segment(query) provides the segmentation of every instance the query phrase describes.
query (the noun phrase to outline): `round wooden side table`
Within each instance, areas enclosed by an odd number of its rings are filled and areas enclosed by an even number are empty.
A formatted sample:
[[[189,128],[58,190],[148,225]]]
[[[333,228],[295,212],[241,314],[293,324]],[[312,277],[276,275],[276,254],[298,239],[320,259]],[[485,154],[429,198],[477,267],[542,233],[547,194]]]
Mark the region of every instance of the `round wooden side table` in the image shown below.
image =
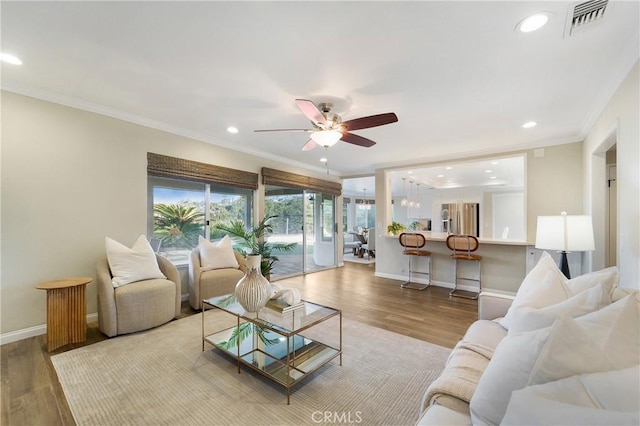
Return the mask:
[[[49,281],[38,284],[35,289],[47,290],[47,350],[50,352],[66,344],[84,342],[86,338],[87,323],[86,318],[86,285],[93,280],[88,277],[73,277]]]

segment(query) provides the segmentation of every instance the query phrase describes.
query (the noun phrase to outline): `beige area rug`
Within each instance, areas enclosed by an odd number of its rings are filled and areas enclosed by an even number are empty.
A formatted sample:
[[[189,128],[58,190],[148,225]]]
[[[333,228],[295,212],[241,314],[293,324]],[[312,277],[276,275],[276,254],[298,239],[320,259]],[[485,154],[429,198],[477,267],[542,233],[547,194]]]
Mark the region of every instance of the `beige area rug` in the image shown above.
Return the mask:
[[[52,361],[77,425],[308,425],[326,424],[413,425],[417,421],[421,397],[428,386],[439,374],[449,353],[449,349],[345,319],[343,323],[343,366],[337,358],[294,387],[291,394],[291,405],[286,405],[286,389],[274,384],[243,367],[239,375],[234,360],[209,346],[202,353],[201,336],[201,314],[171,322],[154,330],[118,337],[53,356]],[[206,329],[234,323],[232,317],[219,311],[208,311]],[[326,322],[327,327],[315,330],[330,340],[337,338],[338,318]]]

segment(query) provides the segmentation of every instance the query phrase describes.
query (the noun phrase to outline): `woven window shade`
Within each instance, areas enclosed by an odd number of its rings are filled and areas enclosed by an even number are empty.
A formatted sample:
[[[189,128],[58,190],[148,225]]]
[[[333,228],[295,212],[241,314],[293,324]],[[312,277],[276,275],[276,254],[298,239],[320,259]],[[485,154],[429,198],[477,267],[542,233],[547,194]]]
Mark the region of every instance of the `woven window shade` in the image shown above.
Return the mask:
[[[254,190],[258,188],[258,174],[219,166],[152,153],[147,153],[148,165],[148,175],[164,177],[185,179],[207,183],[218,183],[242,187]]]
[[[291,173],[267,168],[262,168],[262,174],[263,184],[268,185],[275,185],[316,191],[336,196],[341,195],[342,189],[341,183],[329,181]]]

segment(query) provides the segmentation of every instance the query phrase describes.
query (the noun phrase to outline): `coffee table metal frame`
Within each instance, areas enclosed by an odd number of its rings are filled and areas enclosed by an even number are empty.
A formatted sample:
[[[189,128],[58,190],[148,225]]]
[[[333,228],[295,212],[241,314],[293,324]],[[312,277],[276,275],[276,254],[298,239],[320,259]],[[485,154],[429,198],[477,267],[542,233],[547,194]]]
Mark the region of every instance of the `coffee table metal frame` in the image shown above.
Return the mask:
[[[312,373],[339,356],[340,367],[342,363],[342,311],[303,300],[304,306],[285,315],[264,307],[257,313],[247,313],[235,299],[234,294],[202,300],[202,350],[205,351],[205,343],[212,345],[226,354],[236,359],[239,374],[243,365],[272,381],[285,387],[287,392],[287,404],[290,404],[290,389]],[[339,346],[336,348],[330,345],[304,337],[301,333],[337,316],[339,320]],[[205,334],[205,315],[207,308],[215,308],[232,315],[236,317],[236,325],[209,334]],[[231,348],[228,343],[232,338],[235,329],[240,330],[243,323],[250,323],[254,326],[245,327],[243,331],[249,330],[250,337],[236,338],[236,344]],[[279,357],[269,350],[271,344],[275,345],[270,349],[284,350],[284,356]],[[275,339],[264,339],[267,333],[278,337]],[[235,332],[237,337],[240,332]]]

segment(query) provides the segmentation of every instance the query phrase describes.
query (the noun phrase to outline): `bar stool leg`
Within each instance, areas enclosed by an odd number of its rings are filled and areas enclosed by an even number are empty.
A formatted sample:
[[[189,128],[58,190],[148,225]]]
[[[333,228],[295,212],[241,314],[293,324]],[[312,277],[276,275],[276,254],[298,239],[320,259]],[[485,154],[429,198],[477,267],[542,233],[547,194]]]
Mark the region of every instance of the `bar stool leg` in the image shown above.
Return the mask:
[[[401,283],[401,288],[413,289],[416,290],[424,290],[431,285],[430,277],[431,267],[431,261],[430,263],[431,256],[423,256],[428,258],[427,267],[428,265],[428,272],[418,272],[412,270],[412,258],[415,256],[409,256],[409,262],[408,281],[402,284]],[[414,271],[417,274],[423,274],[428,276],[427,284],[423,284],[411,282]]]
[[[459,291],[466,291],[464,290],[458,290],[458,272],[457,268],[458,264],[458,259],[454,259],[454,287],[449,294],[449,296],[464,298],[474,300],[478,299],[479,295],[481,291],[481,261],[477,260],[472,260],[477,263],[478,279],[466,278],[462,277],[461,279],[469,281],[478,281],[478,292],[472,295],[460,294],[456,293]]]

